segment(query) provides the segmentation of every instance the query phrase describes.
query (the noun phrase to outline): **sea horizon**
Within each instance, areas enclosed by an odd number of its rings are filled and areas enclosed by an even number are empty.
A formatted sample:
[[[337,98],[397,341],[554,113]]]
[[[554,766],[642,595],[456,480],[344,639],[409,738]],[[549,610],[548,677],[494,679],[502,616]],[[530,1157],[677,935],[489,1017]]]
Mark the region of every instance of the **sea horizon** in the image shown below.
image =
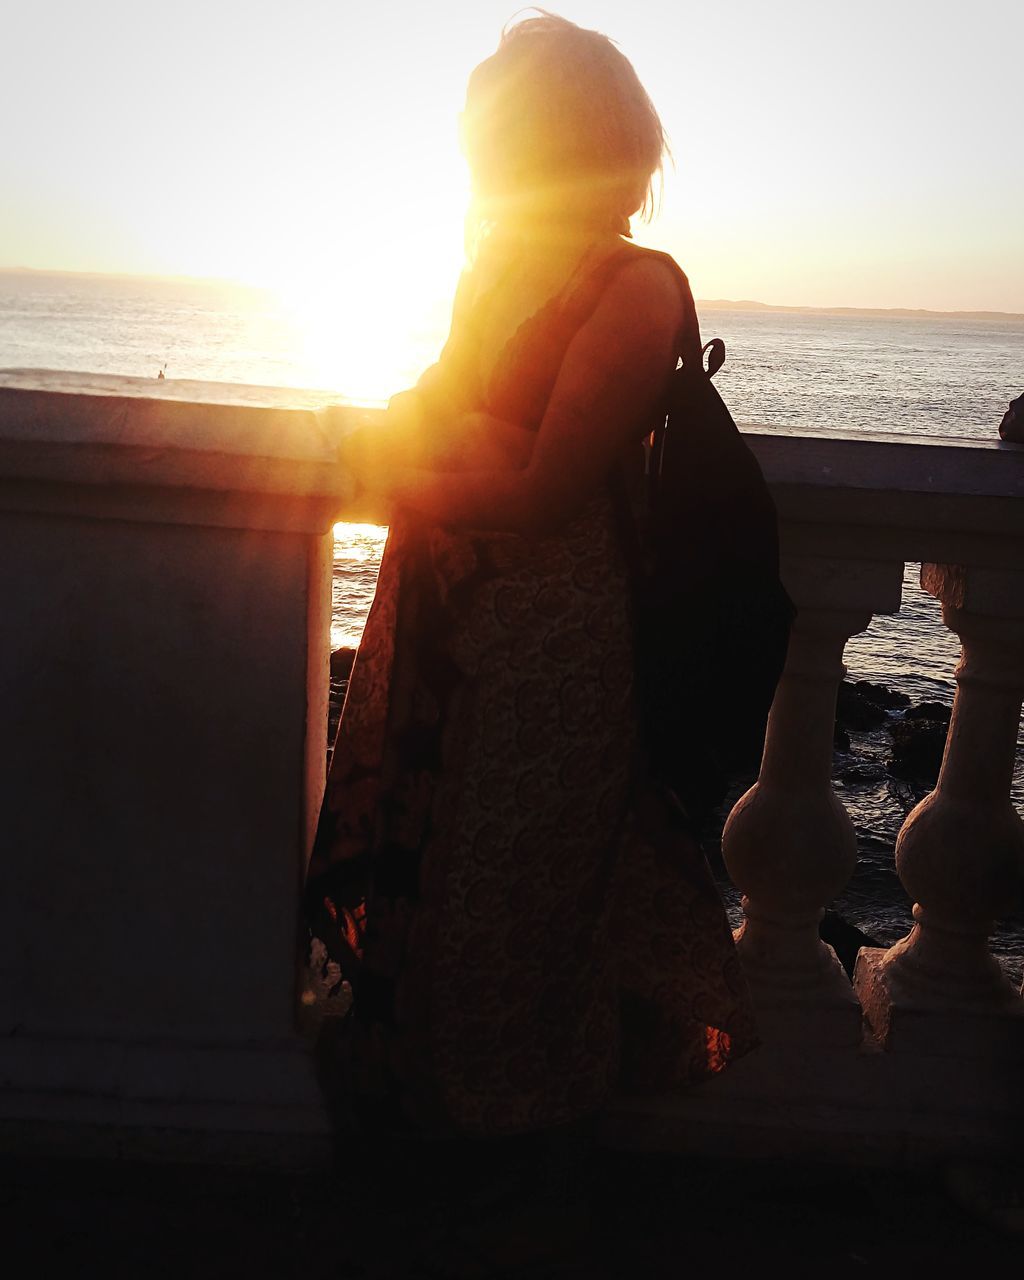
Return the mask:
[[[840,304],[817,304],[775,303],[752,299],[706,298],[699,297],[695,299],[697,307],[712,310],[760,311],[784,314],[871,316],[896,319],[946,318],[964,320],[1024,322],[1024,311],[1019,312],[996,309],[942,309],[911,307],[855,306]],[[280,292],[280,285],[228,277],[150,272],[123,272],[18,266],[0,266],[0,276],[22,276],[69,277],[91,280],[117,280],[143,283],[196,285],[271,293]]]

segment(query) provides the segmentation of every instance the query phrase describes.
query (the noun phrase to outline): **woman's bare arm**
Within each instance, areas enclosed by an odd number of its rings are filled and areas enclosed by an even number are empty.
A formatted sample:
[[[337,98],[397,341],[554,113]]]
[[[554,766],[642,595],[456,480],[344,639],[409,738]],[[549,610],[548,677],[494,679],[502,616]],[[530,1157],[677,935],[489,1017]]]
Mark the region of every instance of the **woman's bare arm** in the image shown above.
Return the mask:
[[[402,411],[415,405],[422,416],[442,420],[455,418],[473,408],[475,393],[476,342],[469,322],[473,298],[478,287],[475,277],[478,269],[463,271],[456,290],[449,333],[438,360],[424,371],[413,388],[393,397],[388,405]]]
[[[569,345],[527,466],[447,473],[396,465],[387,476],[364,476],[393,507],[407,507],[443,524],[533,534],[549,532],[573,517],[605,480],[618,454],[651,418],[677,360],[684,311],[679,286],[669,268],[656,262],[642,261],[623,269],[614,279],[597,308]]]
[[[467,433],[458,424],[476,408],[476,341],[468,321],[476,288],[475,272],[465,271],[456,290],[449,333],[438,360],[423,373],[413,387],[392,395],[385,411],[374,423],[351,434],[342,443],[338,457],[346,466],[361,473],[365,484],[378,490],[385,481],[394,460],[412,469],[433,469],[450,464],[456,447],[454,439]]]

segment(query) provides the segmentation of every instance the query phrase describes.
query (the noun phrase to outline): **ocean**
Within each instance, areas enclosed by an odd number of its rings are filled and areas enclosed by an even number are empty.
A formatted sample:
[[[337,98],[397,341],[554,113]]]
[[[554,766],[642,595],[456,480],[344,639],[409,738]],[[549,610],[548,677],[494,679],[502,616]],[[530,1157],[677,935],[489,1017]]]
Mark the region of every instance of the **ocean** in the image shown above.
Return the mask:
[[[739,423],[809,426],[820,432],[892,432],[929,437],[992,438],[1008,401],[1024,389],[1024,319],[849,313],[780,312],[715,306],[702,311],[703,336],[724,338],[728,360],[715,381]],[[324,363],[324,334],[313,343],[302,315],[267,290],[209,282],[0,272],[0,368],[44,368],[174,377],[289,387],[322,387],[366,399],[357,381],[365,369],[353,358]],[[890,776],[884,766],[890,743],[884,730],[851,734],[851,751],[837,754],[836,786],[857,827],[861,863],[849,887],[834,905],[850,921],[887,944],[910,927],[909,903],[895,875],[892,854],[897,830],[921,792]],[[890,618],[879,617],[846,647],[849,679],[877,681],[920,701],[952,702],[958,641],[942,624],[937,603],[917,585],[918,566],[907,565],[902,612]],[[386,530],[366,525],[338,525],[336,529],[332,645],[356,645],[372,596]],[[394,391],[410,383],[434,357],[443,339],[443,308],[436,321],[410,336],[382,369]],[[1001,920],[992,947],[1017,982],[1024,967],[1024,915]],[[1024,816],[1024,736],[1021,737],[1012,797]]]

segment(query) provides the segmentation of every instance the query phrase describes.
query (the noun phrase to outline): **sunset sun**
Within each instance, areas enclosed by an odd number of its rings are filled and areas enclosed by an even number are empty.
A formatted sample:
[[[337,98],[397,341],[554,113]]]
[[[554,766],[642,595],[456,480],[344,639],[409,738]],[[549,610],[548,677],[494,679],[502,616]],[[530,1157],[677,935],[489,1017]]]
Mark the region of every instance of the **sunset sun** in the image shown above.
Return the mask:
[[[463,223],[469,194],[463,162],[453,145],[447,164],[437,164],[422,186],[394,191],[372,217],[353,220],[340,203],[344,182],[340,175],[319,219],[320,233],[307,241],[288,244],[270,279],[295,330],[312,385],[335,389],[356,401],[381,401],[411,383],[436,356],[447,324],[450,299],[464,260]]]

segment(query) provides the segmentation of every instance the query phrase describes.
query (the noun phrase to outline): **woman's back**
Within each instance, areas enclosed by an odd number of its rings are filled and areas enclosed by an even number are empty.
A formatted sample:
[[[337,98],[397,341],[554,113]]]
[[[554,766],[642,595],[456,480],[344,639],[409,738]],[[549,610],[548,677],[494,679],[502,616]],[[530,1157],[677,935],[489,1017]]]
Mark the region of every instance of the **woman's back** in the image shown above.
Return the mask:
[[[474,74],[467,103],[469,158],[496,230],[459,288],[448,345],[401,410],[417,464],[368,438],[362,446],[379,464],[363,471],[391,502],[391,531],[343,714],[311,866],[310,901],[354,990],[352,1043],[357,1092],[376,1101],[378,1117],[480,1135],[544,1128],[595,1111],[619,1083],[669,1089],[719,1065],[753,1041],[745,989],[722,905],[698,847],[645,775],[634,698],[634,644],[629,575],[608,478],[639,442],[662,403],[684,337],[681,274],[671,261],[622,242],[623,218],[638,207],[662,147],[660,126],[630,66],[604,37],[546,17],[513,27],[496,56]],[[582,77],[568,102],[566,66]],[[543,165],[555,166],[535,189],[529,184]],[[538,134],[534,106],[551,126]]]

